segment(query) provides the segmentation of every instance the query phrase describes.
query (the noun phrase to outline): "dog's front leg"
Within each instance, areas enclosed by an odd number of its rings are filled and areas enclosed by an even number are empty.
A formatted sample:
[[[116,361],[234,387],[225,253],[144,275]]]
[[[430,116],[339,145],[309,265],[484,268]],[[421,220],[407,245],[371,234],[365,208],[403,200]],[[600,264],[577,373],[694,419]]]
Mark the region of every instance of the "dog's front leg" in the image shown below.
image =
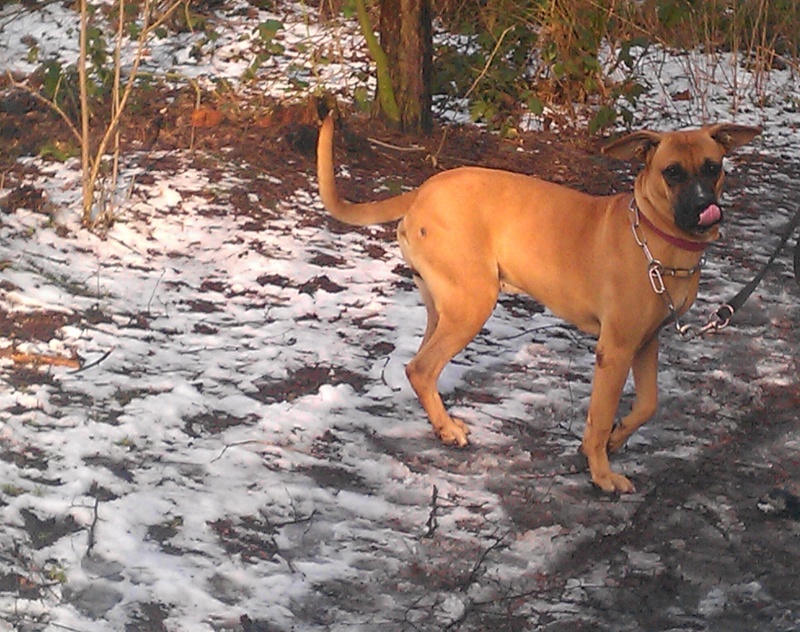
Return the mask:
[[[615,492],[626,493],[634,491],[633,485],[626,477],[611,470],[607,449],[624,384],[631,367],[633,355],[619,346],[604,344],[602,335],[597,347],[593,387],[582,445],[582,449],[588,461],[592,482],[606,492]]]
[[[658,339],[657,334],[641,348],[634,357],[632,365],[636,397],[632,410],[614,429],[609,440],[608,448],[612,453],[622,447],[629,437],[655,413],[658,405],[658,387],[657,383],[658,365]]]

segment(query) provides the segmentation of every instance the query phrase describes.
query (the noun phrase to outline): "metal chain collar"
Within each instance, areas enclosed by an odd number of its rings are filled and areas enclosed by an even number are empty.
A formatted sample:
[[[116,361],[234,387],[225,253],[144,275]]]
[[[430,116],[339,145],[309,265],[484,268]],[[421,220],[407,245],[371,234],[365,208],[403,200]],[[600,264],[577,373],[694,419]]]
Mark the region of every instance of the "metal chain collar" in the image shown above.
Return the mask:
[[[720,315],[719,310],[712,313],[706,324],[700,327],[682,323],[673,299],[664,282],[664,276],[670,276],[678,278],[690,278],[701,270],[705,263],[705,256],[701,256],[699,262],[691,268],[678,268],[665,266],[653,256],[645,236],[640,233],[640,212],[634,198],[632,198],[629,207],[632,217],[631,229],[637,245],[641,248],[648,262],[648,277],[654,292],[661,297],[670,314],[669,320],[673,321],[680,336],[685,340],[690,340],[711,331],[715,332],[729,325],[730,317],[725,318]],[[730,308],[731,316],[734,310]]]

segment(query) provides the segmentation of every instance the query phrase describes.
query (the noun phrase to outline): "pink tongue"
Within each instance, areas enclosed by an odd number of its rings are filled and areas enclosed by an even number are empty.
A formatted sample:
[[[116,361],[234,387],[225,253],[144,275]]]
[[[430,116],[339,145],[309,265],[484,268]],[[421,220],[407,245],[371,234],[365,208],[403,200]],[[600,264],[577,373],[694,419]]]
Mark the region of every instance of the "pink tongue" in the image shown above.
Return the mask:
[[[721,219],[721,209],[715,204],[711,204],[699,215],[699,226],[708,226],[715,223]]]

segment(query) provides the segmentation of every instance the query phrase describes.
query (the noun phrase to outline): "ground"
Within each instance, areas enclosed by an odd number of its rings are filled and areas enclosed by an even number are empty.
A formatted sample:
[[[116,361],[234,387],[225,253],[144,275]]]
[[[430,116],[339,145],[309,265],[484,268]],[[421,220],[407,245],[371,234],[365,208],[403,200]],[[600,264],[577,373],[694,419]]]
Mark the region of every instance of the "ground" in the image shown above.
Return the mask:
[[[391,497],[386,503],[414,506],[420,522],[398,524],[396,531],[412,530],[413,549],[392,558],[382,530],[355,543],[377,553],[347,577],[316,582],[310,591],[288,601],[291,614],[274,620],[245,611],[236,588],[220,579],[213,592],[236,616],[214,627],[257,631],[322,629],[619,631],[636,630],[790,631],[800,629],[800,521],[759,511],[758,500],[775,487],[796,492],[800,483],[800,389],[797,382],[798,291],[785,255],[729,330],[708,339],[686,342],[664,331],[661,410],[644,435],[614,461],[637,480],[637,494],[607,497],[591,487],[577,449],[588,386],[592,342],[569,329],[525,329],[543,310],[523,298],[503,298],[501,323],[514,323],[511,335],[490,325],[458,363],[463,370],[446,397],[482,424],[473,445],[461,451],[439,445],[425,427],[422,412],[409,397],[368,399],[366,393],[384,377],[324,364],[289,368],[280,379],[262,379],[257,397],[268,406],[287,405],[340,385],[362,394],[372,417],[400,418],[420,431],[408,437],[348,425],[348,412],[337,412],[286,472],[321,490],[335,490],[340,503],[357,496],[381,496],[377,476],[397,477],[400,486],[423,480],[428,496]],[[512,142],[473,127],[438,127],[430,139],[393,134],[364,117],[344,115],[337,140],[337,161],[348,166],[347,197],[372,199],[376,181],[390,190],[418,184],[439,170],[473,163],[531,173],[599,195],[629,187],[632,169],[599,157],[599,139],[568,132],[523,133]],[[169,152],[181,152],[211,180],[226,178],[229,163],[240,164],[240,182],[221,212],[242,218],[243,234],[275,231],[273,209],[312,179],[315,126],[291,120],[280,125],[259,126],[231,123],[191,130],[191,107],[177,99],[165,114],[160,110],[168,95],[156,94],[125,123],[131,150],[146,147],[140,186],[162,173],[187,168]],[[800,166],[751,154],[741,157],[727,184],[736,196],[724,245],[713,250],[705,303],[691,315],[697,317],[751,277],[775,241],[767,230],[785,217],[763,217],[798,200]],[[42,190],[26,181],[27,164],[16,160],[65,135],[57,117],[21,92],[5,92],[0,110],[1,164],[7,195],[0,202],[0,225],[20,208],[51,213]],[[224,517],[207,523],[225,554],[245,565],[282,558],[282,572],[301,576],[306,559],[298,532],[315,533],[317,509],[307,504],[280,522],[262,513]],[[94,534],[98,507],[116,501],[116,492],[100,483],[86,494],[95,499],[95,520],[80,524],[67,513],[58,519],[22,509],[14,537],[19,548],[1,553],[0,593],[47,604],[49,587],[25,556],[79,530]],[[95,309],[10,311],[6,305],[0,313],[0,338],[17,344],[58,340],[66,326],[89,330],[122,315]],[[3,364],[0,384],[20,394],[44,383],[50,390],[49,406],[79,407],[55,369],[18,362]],[[366,354],[367,367],[380,362],[409,329],[362,319],[359,345],[343,334],[341,353]],[[39,474],[39,485],[48,486],[47,446],[25,445],[13,429],[0,436],[0,461]],[[206,441],[232,429],[259,431],[251,417],[214,414],[186,418],[181,441]],[[150,598],[129,611],[125,632],[178,630],[169,601]],[[537,379],[548,372],[564,403],[531,399],[534,407],[551,406],[549,425],[527,422],[508,401],[521,396],[537,397]],[[141,477],[142,463],[97,453],[83,462],[128,483]],[[350,296],[332,272],[312,277],[296,288],[298,296]],[[149,526],[145,539],[181,553],[175,538],[189,520],[185,515]],[[85,599],[67,584],[60,597],[96,623],[114,608],[97,597]],[[296,227],[331,240],[350,231],[318,212],[302,214]],[[199,314],[222,310],[218,296],[227,286],[224,278],[201,285],[189,308]],[[362,232],[364,262],[395,248],[392,228]],[[47,629],[47,617],[6,610],[3,615],[17,630]],[[313,265],[333,271],[351,265],[335,248],[313,254]],[[393,310],[394,295],[414,292],[406,270],[397,265],[385,308]],[[0,253],[0,290],[19,290],[1,271],[15,266],[15,252]],[[374,474],[354,463],[353,449],[368,453],[383,469]],[[262,274],[261,287],[297,283],[290,275]],[[3,411],[7,421],[32,410],[21,398]],[[155,318],[142,310],[127,326],[156,329]],[[126,397],[115,394],[119,412],[138,396],[134,376]],[[266,452],[260,456],[273,472],[286,466]],[[4,487],[0,506],[8,506],[19,491]],[[357,518],[388,529],[388,518]],[[496,353],[500,359],[488,367],[476,359]],[[530,534],[547,534],[548,549]],[[456,528],[476,537],[453,538]]]

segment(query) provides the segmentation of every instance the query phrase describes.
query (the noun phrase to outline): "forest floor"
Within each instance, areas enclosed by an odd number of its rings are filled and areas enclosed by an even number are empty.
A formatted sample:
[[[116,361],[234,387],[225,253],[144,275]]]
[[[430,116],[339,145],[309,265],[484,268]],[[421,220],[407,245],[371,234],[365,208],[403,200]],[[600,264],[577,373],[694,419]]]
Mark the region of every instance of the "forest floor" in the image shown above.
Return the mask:
[[[209,184],[236,177],[229,194],[181,218],[181,205],[169,209],[170,221],[188,226],[200,216],[223,216],[239,227],[227,237],[251,245],[250,235],[280,235],[305,251],[279,273],[255,274],[256,284],[344,304],[334,317],[306,315],[321,326],[339,328],[340,358],[293,368],[291,356],[270,352],[273,366],[288,365],[283,373],[250,364],[260,406],[222,415],[211,404],[183,417],[177,429],[187,443],[213,439],[218,457],[247,439],[286,442],[298,431],[308,460],[272,463],[270,450],[253,449],[288,490],[301,481],[330,493],[381,497],[390,508],[369,518],[383,529],[398,529],[410,541],[391,563],[386,549],[359,574],[357,565],[336,581],[310,581],[304,594],[277,598],[283,616],[266,616],[221,580],[205,579],[213,599],[231,609],[231,620],[201,617],[219,630],[236,622],[246,630],[368,629],[553,630],[796,630],[800,624],[800,523],[760,512],[756,502],[775,486],[796,491],[799,482],[797,292],[785,256],[732,328],[710,339],[682,343],[670,330],[663,335],[661,412],[616,463],[636,479],[638,494],[619,499],[592,490],[577,449],[591,368],[591,341],[549,319],[534,303],[518,297],[502,299],[499,330],[485,332],[466,355],[446,397],[480,426],[487,413],[496,419],[492,440],[477,431],[473,446],[462,451],[439,446],[402,381],[401,370],[423,325],[411,280],[397,258],[390,228],[358,229],[360,247],[343,251],[337,243],[347,231],[321,213],[311,196],[288,216],[280,200],[292,200],[313,181],[313,126],[299,123],[275,129],[223,126],[196,131],[192,150],[186,111],[160,123],[160,133],[139,156],[138,187],[196,169]],[[22,502],[30,493],[63,486],[70,471],[52,472],[52,437],[40,446],[35,438],[43,426],[55,433],[61,418],[79,415],[77,423],[126,428],[140,398],[152,397],[160,388],[136,378],[159,368],[130,365],[118,340],[109,359],[80,375],[89,382],[105,370],[126,374],[102,404],[100,394],[79,395],[67,369],[6,362],[0,370],[7,388],[0,460],[16,472],[0,493],[0,505],[23,517],[3,555],[2,591],[17,604],[3,615],[19,629],[46,629],[56,602],[100,626],[106,618],[130,630],[191,629],[173,595],[160,601],[158,585],[144,600],[121,593],[111,600],[96,578],[73,580],[63,558],[64,584],[55,598],[35,553],[65,539],[103,539],[102,509],[138,492],[140,471],[151,469],[180,438],[144,450],[137,445],[159,420],[137,420],[144,428],[123,431],[124,458],[92,448],[80,456],[84,495],[95,503],[93,519]],[[0,335],[16,347],[29,343],[99,355],[92,332],[105,324],[153,331],[149,345],[159,345],[157,309],[114,302],[72,286],[41,261],[25,263],[43,243],[55,259],[89,238],[70,222],[60,224],[39,170],[14,156],[62,134],[58,118],[18,92],[5,95],[0,130],[18,130],[4,152],[2,309]],[[598,157],[598,142],[576,134],[528,133],[512,143],[472,127],[440,129],[429,139],[401,137],[363,119],[351,118],[337,141],[337,157],[351,172],[346,191],[352,199],[370,198],[376,183],[415,185],[436,171],[428,156],[436,154],[438,169],[476,163],[533,173],[597,194],[629,187],[631,173]],[[711,294],[724,294],[750,275],[776,239],[760,227],[758,212],[798,199],[797,167],[745,154],[728,180],[735,201],[724,244],[712,253]],[[291,514],[280,528],[247,512],[205,520],[222,556],[245,566],[286,555],[281,574],[303,575],[301,560],[318,547],[299,540],[284,554],[276,534],[297,528]],[[321,393],[327,383],[350,390],[333,415],[300,432],[290,423],[270,439],[263,436],[258,419]],[[220,296],[247,298],[257,310],[264,300],[218,276],[196,283],[180,273],[170,283],[193,285],[190,298],[166,300],[200,317],[226,310]],[[141,536],[167,556],[181,554],[173,539],[188,519],[172,510],[151,519]],[[348,305],[371,293],[381,297],[380,309],[408,312],[418,329],[349,312]],[[25,287],[12,272],[27,268],[32,285],[60,287],[61,309],[21,300]],[[402,486],[405,470],[416,492],[403,499],[374,480],[376,468]],[[166,233],[150,249],[162,247],[175,268],[188,253]],[[184,329],[220,339],[223,325],[202,320]],[[290,308],[281,327],[299,337],[306,326]],[[145,233],[152,217],[124,219],[125,229]],[[374,258],[388,259],[385,280],[363,266]],[[308,499],[307,520],[324,523],[326,510]],[[416,525],[394,515],[397,504],[416,507]],[[387,428],[360,427],[363,415],[381,415]],[[126,557],[108,552],[115,574],[126,575]],[[377,372],[404,345],[391,377]],[[418,151],[400,151],[369,142],[374,137],[397,147],[417,147]],[[114,226],[97,245],[99,252],[118,235]],[[370,370],[347,368],[349,353]],[[518,418],[520,399],[535,420]],[[301,260],[313,262],[317,274],[304,273]],[[155,284],[156,267],[139,265]],[[352,286],[330,272],[344,269]],[[414,426],[396,436],[390,425]],[[149,117],[129,122],[146,130]],[[108,293],[122,291],[103,277]],[[93,556],[88,544],[81,565]],[[19,606],[38,601],[49,607]]]
[[[728,330],[686,343],[672,331],[662,332],[660,411],[612,462],[635,481],[637,493],[617,498],[594,490],[578,450],[591,384],[594,343],[531,300],[505,296],[482,332],[442,375],[446,404],[472,427],[472,445],[462,450],[439,445],[402,371],[420,341],[425,313],[395,242],[393,227],[346,228],[325,215],[316,195],[314,167],[316,124],[303,106],[271,119],[227,118],[210,127],[192,127],[193,91],[152,87],[125,118],[121,189],[128,191],[113,225],[96,232],[81,227],[79,173],[75,159],[59,162],[41,149],[70,141],[61,120],[27,93],[3,84],[0,104],[0,630],[289,632],[311,630],[462,631],[791,631],[800,629],[800,522],[794,514],[762,512],[758,504],[770,491],[800,492],[800,386],[798,379],[800,292],[785,252]],[[480,164],[536,175],[595,194],[629,190],[636,169],[601,157],[599,139],[568,131],[521,132],[512,142],[473,126],[439,126],[428,139],[392,133],[362,116],[344,115],[336,139],[341,191],[352,200],[370,199],[417,185],[441,169]],[[774,129],[729,163],[724,238],[710,250],[697,304],[688,317],[699,320],[748,281],[767,258],[800,198],[800,159],[781,145]]]

